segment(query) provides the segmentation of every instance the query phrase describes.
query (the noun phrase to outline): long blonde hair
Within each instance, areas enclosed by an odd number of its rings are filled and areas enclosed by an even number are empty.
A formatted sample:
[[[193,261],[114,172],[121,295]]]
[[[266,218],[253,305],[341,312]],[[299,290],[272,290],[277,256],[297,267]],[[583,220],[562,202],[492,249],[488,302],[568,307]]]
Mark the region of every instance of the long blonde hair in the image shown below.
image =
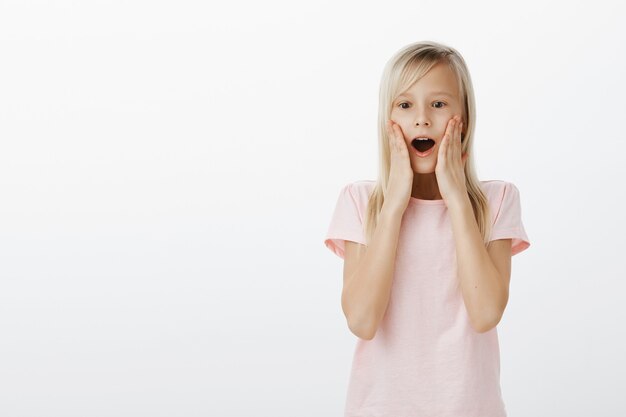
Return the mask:
[[[464,167],[467,191],[484,244],[488,247],[488,239],[491,232],[491,225],[488,201],[480,186],[480,182],[475,173],[472,149],[476,117],[475,110],[475,99],[470,74],[463,58],[455,49],[433,41],[423,41],[411,44],[401,49],[389,60],[384,69],[379,90],[378,135],[379,159],[379,177],[369,198],[364,226],[366,241],[370,242],[376,227],[384,199],[384,191],[387,187],[390,170],[390,149],[385,123],[390,117],[393,103],[397,96],[403,92],[424,76],[432,67],[441,62],[447,63],[456,77],[463,108],[462,120],[466,127],[462,144],[462,152],[470,152]]]

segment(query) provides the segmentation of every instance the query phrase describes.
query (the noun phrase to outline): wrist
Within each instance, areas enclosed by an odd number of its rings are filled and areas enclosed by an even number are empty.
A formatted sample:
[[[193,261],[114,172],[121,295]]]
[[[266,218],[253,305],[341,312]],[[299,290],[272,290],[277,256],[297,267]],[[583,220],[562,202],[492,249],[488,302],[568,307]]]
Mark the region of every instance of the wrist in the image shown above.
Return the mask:
[[[471,209],[472,206],[468,193],[456,195],[450,198],[448,204],[451,210],[461,210],[469,208]]]
[[[400,221],[404,213],[405,209],[401,208],[396,205],[385,202],[384,201],[379,214],[379,219],[382,219],[384,221]]]

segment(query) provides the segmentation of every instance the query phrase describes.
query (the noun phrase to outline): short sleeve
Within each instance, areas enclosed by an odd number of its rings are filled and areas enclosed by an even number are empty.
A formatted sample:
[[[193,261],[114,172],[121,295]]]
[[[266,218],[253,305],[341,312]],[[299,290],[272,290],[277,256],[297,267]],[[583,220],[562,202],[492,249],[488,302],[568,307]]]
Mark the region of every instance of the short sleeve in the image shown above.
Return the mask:
[[[344,259],[345,249],[345,241],[347,240],[363,244],[365,245],[365,237],[361,212],[358,204],[359,200],[354,193],[354,184],[347,184],[340,191],[324,242],[325,245],[338,256]]]
[[[519,189],[512,183],[508,182],[504,182],[503,190],[499,194],[499,203],[495,206],[498,207],[494,222],[492,226],[492,232],[489,240],[505,239],[512,238],[512,247],[511,254],[512,256],[525,250],[531,245],[523,225]]]

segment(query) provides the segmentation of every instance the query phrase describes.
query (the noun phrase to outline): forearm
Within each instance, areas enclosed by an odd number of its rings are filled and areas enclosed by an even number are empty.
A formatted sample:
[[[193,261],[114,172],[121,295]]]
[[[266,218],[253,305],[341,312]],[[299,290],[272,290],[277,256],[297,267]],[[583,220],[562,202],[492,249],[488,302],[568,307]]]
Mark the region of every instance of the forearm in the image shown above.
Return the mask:
[[[358,336],[365,339],[373,338],[387,308],[391,291],[394,272],[397,247],[402,215],[399,211],[388,209],[384,206],[379,215],[377,226],[370,242],[349,284],[344,289],[342,296],[343,309],[348,312],[350,328]]]
[[[472,208],[469,196],[466,195],[462,198],[455,199],[449,206],[456,250],[457,272],[466,308],[473,327],[480,332],[490,330],[499,322],[508,300],[508,296],[506,288],[484,245]]]

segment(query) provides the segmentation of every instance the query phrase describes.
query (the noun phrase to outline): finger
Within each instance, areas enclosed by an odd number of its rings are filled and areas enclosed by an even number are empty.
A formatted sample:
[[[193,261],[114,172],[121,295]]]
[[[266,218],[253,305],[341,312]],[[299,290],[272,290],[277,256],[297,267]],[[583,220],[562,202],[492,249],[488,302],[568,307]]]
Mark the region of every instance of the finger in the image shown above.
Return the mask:
[[[464,147],[463,144],[463,122],[461,122],[459,128],[459,137],[458,144],[459,142],[459,147],[462,153]]]
[[[444,132],[444,137],[447,136],[448,136],[449,139],[453,134],[454,130],[454,118],[451,118],[448,122],[445,133]]]
[[[404,139],[404,135],[401,128],[398,124],[394,123],[394,131],[398,147],[400,151],[404,151],[406,148],[408,153],[408,151],[406,143]]]
[[[457,130],[458,124],[455,117],[453,117],[452,122],[452,128],[451,133],[447,139],[447,145],[449,149],[449,152],[448,152],[451,157],[455,157],[457,152],[456,141]]]
[[[461,151],[460,144],[460,120],[457,120],[455,124],[455,126],[454,147],[458,155],[460,156],[460,149]]]
[[[397,145],[396,136],[393,125],[391,125],[390,130],[390,143],[391,149],[393,153],[397,153],[398,148]]]
[[[447,124],[446,129],[442,138],[440,148],[439,147],[438,159],[439,159],[443,158],[446,152],[447,144],[447,140],[449,137],[451,133],[452,129],[452,119],[450,119]]]
[[[450,149],[453,157],[456,151],[456,134],[457,130],[456,115],[452,120],[452,128],[451,133],[448,139]]]
[[[388,137],[389,147],[393,150],[395,146],[395,133],[393,129],[393,122],[389,119],[386,124],[387,133]]]
[[[406,147],[404,146],[403,137],[400,126],[397,124],[392,122],[392,127],[394,147],[395,152],[399,154],[404,153]]]
[[[441,143],[438,154],[438,165],[445,157],[445,155],[447,151],[448,137],[448,133],[445,133],[441,142]]]
[[[461,150],[462,152],[461,145],[461,139],[460,141],[461,135],[461,131],[462,123],[461,118],[459,115],[456,124],[454,141],[455,145],[454,146],[457,150],[456,152],[460,159],[461,155]]]

